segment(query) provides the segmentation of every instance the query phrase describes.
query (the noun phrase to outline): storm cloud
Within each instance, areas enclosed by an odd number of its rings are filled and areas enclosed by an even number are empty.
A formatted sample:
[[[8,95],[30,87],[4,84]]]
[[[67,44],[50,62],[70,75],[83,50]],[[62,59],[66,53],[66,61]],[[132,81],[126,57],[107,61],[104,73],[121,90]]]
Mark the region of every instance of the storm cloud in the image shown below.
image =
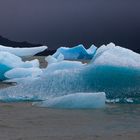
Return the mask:
[[[138,0],[76,0],[0,0],[0,35],[16,41],[29,41],[35,43],[42,43],[48,45],[49,49],[54,49],[63,46],[72,46],[81,43],[87,46],[91,45],[93,43],[98,46],[102,44],[106,44],[110,42],[113,42],[117,44],[134,50],[135,51],[140,52],[139,42],[140,38],[140,1]]]

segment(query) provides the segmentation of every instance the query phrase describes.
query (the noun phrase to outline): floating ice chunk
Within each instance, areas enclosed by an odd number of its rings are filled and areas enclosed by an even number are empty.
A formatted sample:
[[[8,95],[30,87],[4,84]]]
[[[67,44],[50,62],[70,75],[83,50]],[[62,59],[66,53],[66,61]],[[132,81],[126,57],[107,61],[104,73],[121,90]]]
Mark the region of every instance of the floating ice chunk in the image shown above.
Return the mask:
[[[79,45],[77,46],[76,46],[72,48],[65,47],[61,47],[57,49],[56,53],[53,54],[53,57],[58,58],[58,57],[61,53],[64,57],[64,59],[69,59],[73,60],[78,59],[91,59],[94,55],[96,51],[97,48],[93,45],[88,49],[86,50],[83,45]]]
[[[35,60],[23,62],[21,58],[15,55],[8,52],[4,52],[0,51],[0,80],[4,80],[5,78],[4,73],[14,68],[28,68],[35,67],[39,67],[39,61],[37,60]]]
[[[38,105],[43,107],[60,108],[69,108],[73,109],[78,108],[98,108],[105,107],[105,99],[106,101],[105,93],[73,93],[75,94],[71,94],[58,97],[51,98],[47,100],[40,103],[38,103]]]
[[[9,71],[4,74],[5,76],[6,77],[10,79],[19,78],[33,77],[37,77],[41,75],[42,74],[42,70],[39,68],[15,68]]]
[[[128,67],[139,68],[140,66],[140,54],[138,54],[134,52],[131,50],[124,48],[123,48],[119,46],[115,46],[115,44],[111,43],[106,46],[104,45],[97,49],[96,53],[93,58],[91,62],[92,63],[95,65],[99,65],[102,66],[100,65],[111,66],[124,67]]]
[[[3,51],[11,53],[16,55],[17,56],[23,57],[24,56],[32,56],[38,53],[42,52],[48,48],[45,46],[36,47],[28,48],[18,48],[8,47],[1,45],[0,46],[0,51]]]

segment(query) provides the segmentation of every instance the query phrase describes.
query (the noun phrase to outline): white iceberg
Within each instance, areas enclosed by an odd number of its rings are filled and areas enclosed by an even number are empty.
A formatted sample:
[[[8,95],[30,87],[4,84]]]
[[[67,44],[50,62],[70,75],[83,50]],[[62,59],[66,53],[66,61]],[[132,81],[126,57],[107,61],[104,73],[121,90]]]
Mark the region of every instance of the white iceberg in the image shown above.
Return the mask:
[[[26,57],[29,56],[33,56],[38,53],[42,52],[48,48],[45,46],[36,47],[28,48],[17,48],[9,47],[1,45],[0,46],[0,52],[3,51],[11,53],[16,55],[17,56],[23,57],[26,56]]]
[[[105,107],[105,99],[106,101],[105,93],[73,93],[75,94],[71,94],[58,97],[50,98],[45,101],[37,103],[35,104],[40,106],[43,107],[60,108],[74,109],[83,108],[81,109],[87,108],[85,109],[94,108],[100,108]]]
[[[113,43],[109,43],[111,44],[105,45],[107,46],[103,45],[101,47],[97,49],[96,53],[91,61],[92,65],[98,65],[103,66],[101,65],[110,66],[125,67],[129,68],[127,67],[136,68],[140,68],[140,54],[136,53],[131,50],[124,48],[123,48],[119,46],[115,46],[115,44]]]
[[[92,59],[92,58],[94,55],[96,51],[97,47],[96,48],[93,44],[89,49],[86,50],[84,46],[83,45],[79,45],[72,48],[64,47],[62,47],[58,48],[57,50],[53,55],[53,57],[58,58],[58,57],[61,53],[64,57],[64,59],[74,60],[81,59]]]

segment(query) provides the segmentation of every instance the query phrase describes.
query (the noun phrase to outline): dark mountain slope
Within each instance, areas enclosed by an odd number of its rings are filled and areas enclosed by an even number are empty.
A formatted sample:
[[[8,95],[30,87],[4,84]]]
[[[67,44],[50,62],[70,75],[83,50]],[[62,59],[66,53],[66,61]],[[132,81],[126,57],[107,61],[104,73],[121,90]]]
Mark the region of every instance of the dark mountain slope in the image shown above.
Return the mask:
[[[20,48],[27,47],[35,47],[42,46],[42,44],[35,44],[24,41],[25,42],[20,42],[12,41],[4,37],[0,36],[0,45],[2,45],[12,47],[22,47]],[[45,56],[53,54],[55,51],[56,50],[45,50],[45,51],[38,54],[36,55],[44,55]]]

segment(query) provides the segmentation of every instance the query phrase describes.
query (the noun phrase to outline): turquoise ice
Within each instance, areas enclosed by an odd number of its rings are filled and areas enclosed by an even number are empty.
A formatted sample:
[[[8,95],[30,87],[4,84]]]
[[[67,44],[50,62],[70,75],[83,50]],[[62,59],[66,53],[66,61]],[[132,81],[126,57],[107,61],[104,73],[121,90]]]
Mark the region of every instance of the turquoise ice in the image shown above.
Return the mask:
[[[0,79],[1,81],[6,79],[5,75],[4,74],[10,70],[14,69],[15,68],[38,68],[39,66],[39,61],[36,59],[29,61],[24,62],[21,58],[15,55],[8,52],[6,52],[0,51]]]
[[[96,48],[93,44],[89,49],[85,49],[85,48],[82,44],[71,48],[65,47],[61,47],[57,49],[57,50],[53,55],[53,57],[58,58],[58,57],[61,53],[64,57],[64,59],[74,60],[79,59],[92,59],[92,58],[94,55],[96,51],[97,47]]]

